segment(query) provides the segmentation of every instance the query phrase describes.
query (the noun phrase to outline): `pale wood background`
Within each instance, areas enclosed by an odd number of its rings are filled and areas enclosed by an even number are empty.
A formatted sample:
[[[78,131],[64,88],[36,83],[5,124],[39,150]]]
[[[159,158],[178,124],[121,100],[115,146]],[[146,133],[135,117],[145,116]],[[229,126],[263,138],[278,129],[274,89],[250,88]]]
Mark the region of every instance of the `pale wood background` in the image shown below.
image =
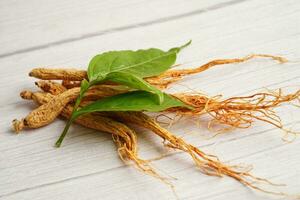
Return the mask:
[[[84,69],[92,55],[108,50],[156,47],[165,49],[182,44],[191,38],[194,43],[181,54],[178,62],[188,67],[194,67],[215,58],[226,58],[239,57],[252,53],[266,53],[286,56],[292,62],[282,65],[269,60],[259,59],[242,64],[219,67],[186,79],[175,90],[200,90],[212,95],[221,94],[225,96],[246,95],[262,90],[266,87],[272,89],[282,87],[289,91],[294,91],[300,87],[300,0],[219,0],[215,1],[185,0],[152,1],[124,0],[105,1],[93,0],[86,1],[78,0],[0,0],[0,88],[1,92],[0,117],[1,121],[0,142],[0,199],[157,199],[174,199],[174,195],[168,187],[157,180],[138,171],[134,167],[124,165],[119,158],[110,135],[74,126],[61,149],[55,149],[53,145],[64,125],[64,121],[58,120],[46,127],[36,130],[26,131],[18,135],[13,134],[10,129],[11,119],[24,117],[35,105],[20,99],[19,92],[24,89],[34,89],[34,79],[27,76],[31,68],[41,66],[80,67]],[[211,134],[202,122],[198,128],[192,122],[184,121],[173,126],[171,130],[205,151],[217,155],[225,162],[236,164],[240,163],[253,164],[255,174],[289,186],[278,189],[291,193],[300,193],[300,138],[289,144],[282,141],[282,131],[258,121],[251,129],[239,130],[211,139],[206,138]],[[232,199],[286,199],[263,194],[250,190],[230,178],[209,177],[200,173],[194,166],[190,158],[183,153],[177,153],[155,162],[155,166],[166,173],[177,178],[174,182],[176,191],[180,199],[204,199],[209,200]],[[139,132],[140,155],[144,158],[150,158],[164,153],[160,139],[150,133]],[[299,131],[299,109],[284,106],[277,110],[287,127]]]

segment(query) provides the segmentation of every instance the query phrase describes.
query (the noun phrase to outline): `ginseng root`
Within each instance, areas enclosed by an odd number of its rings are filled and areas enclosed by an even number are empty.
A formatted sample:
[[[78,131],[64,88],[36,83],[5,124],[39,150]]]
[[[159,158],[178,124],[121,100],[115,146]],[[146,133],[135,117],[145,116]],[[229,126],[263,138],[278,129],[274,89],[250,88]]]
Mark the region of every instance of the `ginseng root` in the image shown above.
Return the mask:
[[[34,110],[28,115],[24,119],[18,120],[13,120],[13,125],[16,132],[20,131],[24,128],[38,128],[46,125],[51,123],[61,112],[66,105],[71,102],[75,100],[79,94],[80,90],[79,86],[68,90],[60,84],[54,82],[48,81],[40,81],[35,84],[45,92],[49,92],[56,96],[46,103],[42,105]],[[92,87],[86,94],[83,100],[87,101],[96,100],[104,97],[111,96],[122,93],[127,92],[120,86],[116,86],[98,85]],[[24,95],[23,91],[20,96]]]
[[[24,127],[33,128],[38,128],[46,125],[50,123],[58,116],[65,106],[69,103],[70,99],[75,99],[77,96],[80,90],[79,88],[75,88],[68,90],[58,95],[53,98],[48,102],[42,105],[28,114],[25,118],[20,121],[19,121],[15,119],[13,122],[13,126],[15,127],[15,131],[17,132],[21,131]],[[24,93],[21,93],[21,97],[22,95]]]
[[[75,87],[79,87],[80,85],[81,80],[86,79],[87,77],[86,71],[82,70],[72,69],[57,69],[39,68],[35,68],[29,73],[29,77],[30,76],[44,80],[63,80],[63,82],[62,82],[65,87],[69,89]],[[164,89],[170,84],[179,80],[181,78],[177,78],[175,77],[168,80],[158,79],[154,78],[154,79],[149,78],[147,79],[145,80],[154,86],[160,89]],[[105,84],[110,85],[117,85],[111,82],[105,82]]]
[[[280,117],[276,113],[273,109],[284,103],[289,103],[293,101],[300,101],[300,89],[295,93],[284,95],[280,89],[278,92],[274,92],[258,93],[253,95],[241,97],[234,97],[223,100],[218,97],[212,98],[202,94],[194,94],[184,93],[172,94],[173,96],[194,107],[194,110],[192,110],[181,108],[171,108],[166,111],[170,112],[174,112],[179,115],[190,116],[209,114],[212,118],[208,127],[212,128],[214,124],[219,124],[226,125],[232,128],[249,128],[255,120],[258,120],[266,122],[284,130]],[[108,92],[102,88],[106,86],[99,85],[87,92],[85,100],[96,100],[104,97],[111,96],[118,93],[116,91],[112,92]],[[53,94],[58,94],[52,90],[63,91],[65,88],[61,85],[53,84],[48,81],[44,82],[42,85],[47,85],[47,87],[40,88],[46,92],[49,92]],[[76,95],[70,97],[69,101],[73,101],[76,97]],[[103,92],[95,92],[101,90]],[[61,87],[58,90],[57,87]]]
[[[42,68],[36,68],[32,70],[31,70],[29,74],[29,76],[30,76],[44,80],[61,80],[76,81],[80,81],[86,78],[87,78],[87,74],[85,70],[69,69],[61,69],[63,68],[58,69]]]
[[[76,120],[77,123],[90,128],[107,132],[114,134],[113,138],[119,147],[119,151],[121,158],[128,158],[134,161],[138,167],[140,169],[150,175],[158,178],[170,185],[170,183],[160,176],[148,165],[148,161],[138,160],[137,155],[135,158],[136,148],[132,146],[137,144],[134,136],[126,134],[120,130],[117,132],[116,127],[124,129],[125,125],[120,123],[118,124],[113,120],[106,116],[112,117],[120,121],[127,123],[133,123],[143,127],[149,129],[159,136],[164,140],[165,145],[171,148],[182,150],[190,155],[199,169],[204,173],[208,175],[219,176],[225,175],[231,177],[248,186],[254,189],[269,193],[280,195],[285,195],[284,193],[269,191],[262,188],[256,185],[259,182],[271,183],[265,179],[259,178],[252,175],[247,171],[238,171],[233,166],[225,165],[215,156],[206,154],[193,145],[187,143],[182,139],[172,134],[162,127],[152,119],[146,115],[140,112],[103,112],[99,113],[83,115]],[[26,91],[21,93],[23,98],[28,99],[32,99],[40,104],[49,102],[56,97],[49,94],[41,92],[33,93]],[[62,110],[61,115],[65,117],[70,117],[73,107],[68,105]]]
[[[147,115],[141,112],[98,112],[99,115],[109,116],[122,122],[135,124],[142,127],[149,129],[163,139],[165,145],[173,149],[177,149],[185,152],[189,154],[198,168],[203,173],[208,175],[217,176],[221,177],[225,175],[235,179],[241,183],[251,188],[268,193],[278,195],[286,196],[286,193],[270,191],[262,188],[257,184],[264,183],[272,185],[276,185],[265,179],[254,176],[246,170],[242,171],[237,171],[238,166],[230,166],[223,163],[214,155],[209,155],[192,145],[187,143],[181,138],[174,135],[162,127]]]
[[[61,83],[65,88],[70,89],[76,87],[80,87],[81,81],[76,81],[62,80],[62,83]]]
[[[90,88],[86,93],[84,97],[84,100],[90,100],[88,101],[94,100],[98,100],[98,99],[124,93],[129,91],[129,90],[126,86],[108,85],[95,85]],[[45,92],[52,93],[50,94],[57,95],[62,93],[68,90],[67,89],[63,84],[61,84],[51,81],[47,81],[41,80],[43,81],[38,81],[35,83],[39,88]],[[72,87],[74,94],[74,96],[70,96],[70,97],[69,101],[73,101],[79,95],[79,91],[81,89],[78,87]]]
[[[64,92],[68,89],[69,89],[71,88],[61,87],[63,86],[59,83],[51,81],[42,81],[44,80],[35,82],[35,85],[44,91],[46,91],[50,93],[55,95],[60,94]],[[80,88],[80,85],[79,86]]]
[[[238,166],[232,166],[222,163],[216,156],[207,154],[196,147],[186,142],[181,138],[174,135],[162,127],[154,120],[142,112],[94,112],[79,117],[74,121],[83,126],[112,134],[113,139],[118,148],[118,152],[122,160],[126,161],[131,160],[137,168],[146,173],[163,181],[172,187],[171,183],[166,178],[159,175],[153,168],[148,160],[143,160],[138,157],[137,148],[137,140],[135,131],[126,125],[132,123],[150,130],[163,139],[164,145],[170,148],[180,150],[190,155],[198,169],[204,174],[222,177],[223,176],[228,176],[253,189],[277,195],[288,196],[284,193],[265,189],[261,184],[267,184],[276,185],[265,179],[254,176],[247,170],[243,170]],[[258,93],[250,96],[229,98],[225,100],[215,97],[211,98],[201,94],[191,94],[185,93],[172,95],[195,108],[194,110],[188,110],[184,108],[171,108],[166,111],[173,112],[180,115],[194,115],[208,114],[213,118],[209,125],[210,129],[214,123],[224,124],[236,128],[249,128],[255,119],[267,122],[279,128],[283,129],[280,118],[273,109],[283,103],[298,100],[300,103],[300,90],[292,94],[283,95],[280,89],[277,93],[265,92],[267,93]],[[13,120],[13,126],[16,132],[20,131],[24,128],[37,128],[49,124],[59,115],[69,119],[73,110],[72,104],[79,94],[81,81],[88,78],[85,70],[67,69],[57,69],[35,68],[28,75],[45,80],[61,80],[62,84],[49,81],[42,81],[36,82],[36,85],[44,91],[33,93],[29,91],[25,91],[21,93],[21,98],[32,100],[41,105],[31,112],[22,120]],[[144,78],[147,82],[161,89],[167,88],[172,83],[179,81],[185,76],[202,72],[214,66],[228,64],[244,62],[257,57],[271,58],[281,63],[287,62],[286,58],[263,54],[253,54],[243,58],[231,59],[219,59],[211,61],[199,67],[192,69],[187,69],[169,70],[159,76]],[[130,91],[129,88],[110,82],[106,82],[101,85],[97,85],[90,88],[84,97],[81,106],[101,98],[115,95]]]
[[[283,57],[270,55],[264,54],[252,54],[242,58],[226,59],[219,59],[213,60],[205,64],[193,69],[185,69],[173,70],[169,70],[162,74],[156,77],[152,77],[155,78],[159,78],[159,79],[163,78],[180,77],[193,74],[199,73],[207,70],[213,67],[218,65],[231,64],[240,63],[245,62],[251,59],[260,57],[263,58],[270,58],[279,62],[280,63],[284,63],[288,60]]]
[[[239,63],[244,62],[257,57],[270,58],[279,62],[284,63],[288,61],[284,58],[279,56],[275,56],[264,54],[253,54],[242,58],[228,59],[219,59],[213,60],[203,65],[196,68],[190,69],[169,70],[162,74],[158,76],[154,77],[145,78],[146,81],[155,86],[163,89],[168,87],[172,83],[179,81],[182,77],[187,75],[199,73],[204,71],[214,66],[228,64]],[[68,81],[63,83],[67,86],[78,85],[75,81],[80,81],[87,78],[86,71],[82,70],[70,69],[57,69],[39,68],[35,68],[29,73],[29,77],[30,76],[44,80],[64,80]],[[68,84],[72,82],[74,84]]]
[[[248,96],[236,97],[229,98],[225,100],[219,100],[219,98],[210,98],[204,95],[198,94],[193,95],[185,94],[176,94],[175,96],[196,109],[190,110],[178,108],[172,108],[168,110],[183,115],[194,115],[209,114],[213,119],[210,123],[209,127],[216,123],[219,124],[228,125],[234,128],[246,128],[250,127],[255,119],[266,122],[275,126],[281,129],[284,129],[280,118],[273,109],[284,103],[296,101],[300,102],[300,90],[297,91],[291,94],[284,95],[280,89],[276,92],[271,92],[259,93],[252,95]]]
[[[138,157],[137,148],[137,137],[135,131],[131,129],[124,124],[107,117],[90,114],[78,117],[74,122],[85,127],[93,129],[104,132],[111,133],[114,141],[118,148],[118,152],[121,159],[125,162],[129,160],[133,161],[138,169],[145,173],[161,180],[172,187],[173,187],[168,180],[157,173],[151,165],[150,161],[141,159]],[[48,93],[41,92],[37,92],[33,93],[29,91],[25,91],[21,92],[22,99],[32,100],[41,105],[46,104],[56,97]],[[71,105],[67,105],[61,111],[60,115],[68,119],[71,115],[73,108]]]

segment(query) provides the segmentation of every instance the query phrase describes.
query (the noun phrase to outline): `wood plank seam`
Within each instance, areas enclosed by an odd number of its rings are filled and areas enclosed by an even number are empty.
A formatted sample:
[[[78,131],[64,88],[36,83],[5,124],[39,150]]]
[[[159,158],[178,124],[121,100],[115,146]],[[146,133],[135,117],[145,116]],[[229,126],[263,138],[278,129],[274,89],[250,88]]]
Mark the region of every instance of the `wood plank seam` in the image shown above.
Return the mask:
[[[1,54],[0,55],[0,59],[3,58],[9,57],[15,55],[26,53],[39,50],[45,49],[50,47],[57,46],[74,42],[92,38],[110,34],[127,30],[150,26],[152,25],[159,24],[176,20],[183,18],[191,17],[211,11],[217,10],[244,2],[249,0],[232,0],[232,1],[220,3],[203,9],[203,8],[199,9],[189,12],[177,15],[165,17],[158,19],[152,20],[145,22],[123,26],[113,28],[97,32],[89,33],[77,37],[69,38],[57,41],[35,46],[14,51]]]

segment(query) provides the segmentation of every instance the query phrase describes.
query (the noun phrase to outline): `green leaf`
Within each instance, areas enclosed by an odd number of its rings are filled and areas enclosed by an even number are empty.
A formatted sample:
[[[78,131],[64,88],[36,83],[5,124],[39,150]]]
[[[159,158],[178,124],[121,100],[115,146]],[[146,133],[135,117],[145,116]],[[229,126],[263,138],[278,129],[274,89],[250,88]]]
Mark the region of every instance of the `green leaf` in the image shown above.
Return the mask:
[[[74,119],[74,115],[79,106],[82,99],[84,95],[84,94],[89,88],[92,84],[85,79],[81,82],[81,84],[80,93],[76,100],[71,116],[66,125],[64,129],[59,138],[55,144],[56,147],[60,147],[60,146],[68,131],[75,118]]]
[[[56,146],[59,147],[68,131],[69,128],[75,118],[84,113],[99,111],[139,111],[143,110],[150,111],[157,111],[164,110],[170,107],[175,107],[179,106],[188,107],[184,103],[168,95],[163,93],[143,80],[144,78],[158,75],[167,70],[175,63],[177,54],[179,51],[189,45],[192,42],[190,41],[183,46],[173,48],[166,52],[159,49],[151,48],[152,49],[133,51],[128,50],[120,51],[112,51],[97,55],[91,60],[87,71],[88,81],[84,79],[81,83],[81,87],[80,94],[75,103],[71,117],[64,129],[60,137],[56,143]],[[135,89],[142,90],[147,92],[138,91],[106,98],[95,102],[88,106],[78,110],[78,107],[86,91],[92,86],[105,80],[108,80],[128,86]],[[155,97],[159,99],[159,104],[156,104]]]
[[[89,64],[88,71],[88,77],[90,81],[99,80],[103,80],[109,73],[122,71],[139,76],[141,78],[156,76],[169,69],[175,62],[177,53],[183,48],[189,45],[191,42],[190,40],[188,43],[180,47],[173,48],[166,52],[159,49],[153,48],[142,50],[133,51],[129,50],[113,51],[107,52],[97,55],[93,58]]]
[[[161,104],[163,101],[164,96],[163,92],[158,89],[142,79],[135,75],[127,72],[113,72],[109,74],[108,74],[106,78],[107,79],[116,83],[120,83],[119,84],[128,86],[135,89],[146,91],[156,94],[158,99],[159,104]]]
[[[160,105],[156,104],[154,95],[148,92],[142,91],[136,91],[109,97],[105,98],[94,102],[78,110],[74,114],[75,118],[83,114],[100,111],[144,111],[157,112],[165,110],[172,107],[184,107],[192,109],[192,107],[188,106],[179,100],[172,97],[164,93],[164,101]]]

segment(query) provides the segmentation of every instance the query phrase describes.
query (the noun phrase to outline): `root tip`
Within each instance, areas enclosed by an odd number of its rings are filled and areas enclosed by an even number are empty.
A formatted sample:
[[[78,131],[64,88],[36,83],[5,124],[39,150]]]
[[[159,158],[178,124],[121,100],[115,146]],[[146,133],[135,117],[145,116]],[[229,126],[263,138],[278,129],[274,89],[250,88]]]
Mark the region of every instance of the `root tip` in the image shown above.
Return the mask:
[[[279,61],[281,64],[289,62],[289,60],[283,57],[282,56],[279,60]]]
[[[21,98],[30,100],[31,98],[32,100],[32,92],[25,90],[26,91],[22,91],[20,94]]]
[[[12,127],[15,133],[19,133],[24,127],[24,119],[21,119],[20,121],[16,119],[15,118],[12,122]]]

